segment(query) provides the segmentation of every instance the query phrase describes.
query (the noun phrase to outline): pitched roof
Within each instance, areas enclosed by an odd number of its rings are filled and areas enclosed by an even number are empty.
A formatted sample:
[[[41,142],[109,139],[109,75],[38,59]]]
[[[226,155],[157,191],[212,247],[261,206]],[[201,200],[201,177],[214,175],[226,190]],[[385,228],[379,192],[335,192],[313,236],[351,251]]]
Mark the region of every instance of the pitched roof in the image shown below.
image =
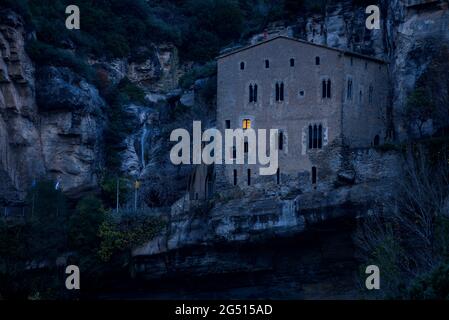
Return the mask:
[[[275,37],[265,40],[246,46],[241,47],[231,51],[223,53],[215,58],[218,60],[237,53],[259,46],[278,39],[285,39],[305,44],[339,52],[345,55],[352,56],[373,61],[380,63],[387,63],[387,61],[374,57],[357,53],[350,51],[332,47],[324,45],[318,44],[295,38],[280,35]]]

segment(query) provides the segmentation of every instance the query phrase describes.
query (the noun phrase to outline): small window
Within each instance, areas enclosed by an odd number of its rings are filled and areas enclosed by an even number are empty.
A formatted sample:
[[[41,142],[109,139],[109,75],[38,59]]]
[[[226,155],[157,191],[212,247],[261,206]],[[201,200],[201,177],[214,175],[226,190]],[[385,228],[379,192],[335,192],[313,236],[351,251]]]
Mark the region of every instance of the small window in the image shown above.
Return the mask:
[[[225,127],[226,129],[230,129],[231,127],[231,121],[229,120],[225,120]]]
[[[269,60],[267,60],[269,59],[265,60],[265,68],[267,68],[267,70],[270,66]]]
[[[245,64],[246,63],[242,62],[240,64],[240,70],[244,70],[245,68]]]
[[[350,60],[350,65],[353,66],[353,61],[354,63],[352,56]]]
[[[251,127],[251,120],[249,119],[244,119],[242,123],[243,130],[244,129],[250,129]]]
[[[251,184],[251,169],[248,169],[247,172],[247,183],[249,187]]]
[[[244,153],[248,153],[249,152],[248,149],[249,151],[249,146],[247,141],[245,141],[244,144]]]
[[[237,185],[237,170],[233,170],[233,184],[236,185]]]
[[[295,65],[295,59],[291,58],[290,61],[290,67],[294,67]]]
[[[276,174],[276,179],[278,186],[280,183],[280,170],[278,167]]]
[[[316,167],[312,167],[312,184],[316,184],[317,182],[317,169]]]
[[[321,57],[317,56],[315,58],[315,63],[316,65],[320,65],[320,58]]]
[[[368,62],[365,62],[365,70],[369,69],[368,68]]]
[[[300,90],[299,92],[299,96],[300,98],[304,98],[305,94],[305,91],[304,90]]]
[[[380,144],[380,139],[379,135],[376,135],[374,139],[374,146],[379,146]]]

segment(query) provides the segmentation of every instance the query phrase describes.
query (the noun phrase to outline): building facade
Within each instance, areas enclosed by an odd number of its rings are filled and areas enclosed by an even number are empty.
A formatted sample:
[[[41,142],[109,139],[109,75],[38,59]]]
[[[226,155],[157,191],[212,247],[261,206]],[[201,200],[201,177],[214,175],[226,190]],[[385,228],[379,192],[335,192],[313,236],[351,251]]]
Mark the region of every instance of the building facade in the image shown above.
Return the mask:
[[[331,169],[323,170],[319,167],[332,165],[324,162],[325,154],[331,152],[338,153],[341,147],[362,148],[382,144],[385,138],[386,118],[389,89],[387,64],[382,60],[283,36],[270,39],[226,53],[217,58],[217,127],[222,133],[226,129],[249,128],[256,129],[278,129],[279,133],[277,146],[279,154],[279,171],[273,176],[259,176],[258,165],[216,165],[217,182],[244,187],[269,183],[280,184],[286,182],[295,183],[299,180],[312,185],[319,185],[320,178],[330,174]],[[236,153],[232,149],[223,152]]]

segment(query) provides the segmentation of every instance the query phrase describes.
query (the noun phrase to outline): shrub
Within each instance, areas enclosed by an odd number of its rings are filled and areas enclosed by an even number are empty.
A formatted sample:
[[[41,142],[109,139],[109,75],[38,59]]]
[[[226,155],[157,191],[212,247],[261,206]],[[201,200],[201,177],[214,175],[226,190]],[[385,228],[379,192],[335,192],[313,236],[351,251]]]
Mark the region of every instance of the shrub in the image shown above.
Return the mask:
[[[127,251],[132,249],[136,246],[141,245],[152,239],[162,230],[164,223],[160,218],[151,215],[152,212],[141,211],[136,213],[121,212],[109,215],[107,220],[100,226],[100,231],[101,245],[98,254],[103,261],[108,261],[114,256],[122,254]]]

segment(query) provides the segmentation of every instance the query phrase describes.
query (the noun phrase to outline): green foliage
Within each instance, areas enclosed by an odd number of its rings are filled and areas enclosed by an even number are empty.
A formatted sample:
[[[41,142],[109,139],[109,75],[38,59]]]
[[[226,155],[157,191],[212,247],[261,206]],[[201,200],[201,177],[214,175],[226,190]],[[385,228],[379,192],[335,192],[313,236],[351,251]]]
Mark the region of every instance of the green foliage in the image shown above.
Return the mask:
[[[440,300],[444,299],[449,300],[449,261],[446,261],[430,272],[422,276],[415,280],[411,286],[408,291],[408,299],[418,299],[422,300],[425,299]]]
[[[0,294],[10,297],[27,298],[29,294],[40,292],[42,297],[48,297],[56,293],[57,289],[49,284],[56,282],[57,273],[40,274],[40,270],[36,271],[39,275],[33,275],[31,271],[24,269],[31,264],[35,266],[44,264],[44,269],[51,269],[56,259],[67,249],[67,227],[68,211],[65,197],[60,190],[56,190],[53,181],[44,180],[38,182],[28,193],[27,201],[29,206],[28,216],[24,221],[20,220],[9,222],[0,220]]]
[[[90,252],[98,245],[99,241],[98,233],[99,227],[105,220],[105,213],[103,205],[99,199],[91,195],[81,199],[77,205],[75,213],[71,215],[69,222],[69,243],[72,248],[75,249],[83,255]]]
[[[34,62],[35,62],[39,65],[44,65],[49,63],[47,62],[51,62],[51,65],[58,66],[68,67],[77,73],[89,80],[91,80],[93,76],[93,72],[91,68],[82,58],[67,50],[59,49],[53,46],[40,41],[33,41],[28,44],[26,48],[27,52]]]
[[[422,131],[424,123],[428,120],[431,119],[434,113],[435,109],[434,103],[424,88],[417,88],[408,96],[406,108],[405,115],[406,120],[417,126],[421,137],[424,135]]]
[[[161,231],[164,224],[162,220],[153,216],[150,216],[143,212],[139,212],[132,214],[119,212],[118,214],[112,215],[100,226],[99,234],[101,239],[101,245],[98,254],[103,261],[109,261],[113,256],[120,255],[136,246],[141,245],[152,239]]]
[[[127,78],[125,76],[125,78],[121,80],[117,87],[117,90],[126,97],[130,101],[136,103],[144,104],[145,102],[145,94],[143,90],[133,83]]]
[[[56,259],[63,250],[67,242],[66,235],[66,224],[68,216],[67,201],[60,189],[56,190],[54,181],[43,180],[37,182],[35,187],[30,190],[27,199],[28,204],[31,209],[30,216],[28,221],[29,233],[27,240],[27,254],[37,260]]]

